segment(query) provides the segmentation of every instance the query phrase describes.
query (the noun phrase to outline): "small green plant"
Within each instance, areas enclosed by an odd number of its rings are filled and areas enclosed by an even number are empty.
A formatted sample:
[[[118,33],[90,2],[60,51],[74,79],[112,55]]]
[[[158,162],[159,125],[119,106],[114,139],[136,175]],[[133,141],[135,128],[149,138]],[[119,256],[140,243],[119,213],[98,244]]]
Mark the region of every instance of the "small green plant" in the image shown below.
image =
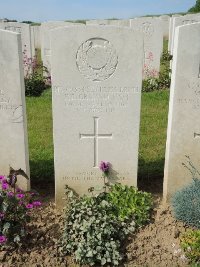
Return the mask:
[[[0,192],[0,245],[11,243],[15,244],[20,243],[25,239],[26,235],[26,231],[27,223],[30,222],[31,214],[31,208],[38,207],[42,204],[36,198],[38,194],[31,192],[24,192],[16,186],[17,180],[17,175],[23,175],[27,179],[28,179],[27,175],[20,169],[15,171],[11,167],[10,173],[7,177],[0,175],[0,183],[1,187]]]
[[[200,265],[200,230],[188,230],[187,232],[182,235],[180,240],[181,242],[181,247],[183,248],[187,258],[193,263],[199,263]]]
[[[132,216],[134,216],[134,220],[136,225],[136,227],[141,226],[149,220],[150,210],[152,207],[153,202],[152,197],[150,193],[140,191],[136,188],[132,186],[130,187],[126,185],[118,184],[116,184],[111,186],[109,193],[107,194],[107,198],[108,202],[113,204],[116,208],[116,215],[120,220],[124,220],[131,217]]]
[[[186,156],[187,160],[187,164],[183,163],[183,166],[189,170],[192,175],[192,179],[193,181],[182,189],[176,192],[172,198],[172,203],[174,214],[176,218],[177,219],[182,221],[189,225],[191,225],[200,228],[200,178],[199,180],[200,175],[199,171],[197,169],[193,164],[190,159],[189,156]]]
[[[68,205],[66,209],[66,220],[64,232],[61,244],[62,252],[67,253],[74,254],[76,261],[81,264],[87,264],[92,265],[96,264],[102,266],[108,264],[117,265],[117,267],[123,258],[123,254],[121,250],[123,241],[125,240],[127,236],[135,231],[135,227],[141,225],[148,220],[149,211],[152,203],[152,200],[150,194],[140,192],[133,187],[124,186],[119,184],[112,186],[109,183],[109,175],[111,167],[111,163],[102,161],[101,162],[99,167],[103,174],[104,191],[99,194],[94,196],[94,188],[89,188],[88,192],[92,192],[92,196],[86,196],[80,197],[67,187],[66,188],[67,201]]]
[[[51,78],[47,69],[41,62],[38,62],[37,57],[32,58],[28,58],[26,53],[26,49],[24,49],[23,54],[23,58],[25,77],[24,76],[25,86],[25,95],[28,96],[40,96],[44,90],[48,88],[51,84]]]
[[[121,252],[121,244],[125,239],[128,234],[134,232],[135,228],[135,224],[134,221],[121,222],[114,214],[116,214],[116,207],[107,201],[106,200],[106,191],[96,196],[90,196],[92,197],[85,196],[78,198],[74,196],[72,191],[67,186],[67,199],[70,204],[66,212],[66,220],[63,237],[61,243],[63,253],[67,253],[74,254],[76,261],[81,264],[87,264],[91,265],[98,264],[102,266],[109,263],[118,266],[124,255]]]

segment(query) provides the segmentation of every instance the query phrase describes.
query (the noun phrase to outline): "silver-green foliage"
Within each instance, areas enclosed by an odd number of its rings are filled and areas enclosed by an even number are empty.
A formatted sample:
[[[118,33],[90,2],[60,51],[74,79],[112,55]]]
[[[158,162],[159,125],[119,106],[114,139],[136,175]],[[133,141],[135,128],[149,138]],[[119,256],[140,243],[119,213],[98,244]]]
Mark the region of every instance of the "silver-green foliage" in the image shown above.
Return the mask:
[[[90,196],[92,197],[85,196],[78,198],[73,197],[72,191],[68,190],[68,201],[70,198],[70,204],[66,212],[66,220],[63,238],[62,239],[62,252],[67,253],[74,254],[76,261],[81,264],[87,264],[91,265],[98,264],[102,266],[106,264],[119,265],[119,264],[123,257],[121,250],[121,244],[128,234],[134,232],[135,228],[135,224],[133,220],[125,221],[121,221],[113,214],[116,214],[115,206],[105,200],[107,192],[102,193],[97,196]]]
[[[188,160],[187,165],[183,163],[183,166],[189,170],[191,172],[192,176],[192,182],[188,185],[182,189],[176,192],[172,198],[172,204],[174,212],[176,219],[180,220],[186,223],[186,224],[194,226],[200,228],[200,180],[199,178],[200,174],[199,172],[193,164],[188,156],[187,157]]]

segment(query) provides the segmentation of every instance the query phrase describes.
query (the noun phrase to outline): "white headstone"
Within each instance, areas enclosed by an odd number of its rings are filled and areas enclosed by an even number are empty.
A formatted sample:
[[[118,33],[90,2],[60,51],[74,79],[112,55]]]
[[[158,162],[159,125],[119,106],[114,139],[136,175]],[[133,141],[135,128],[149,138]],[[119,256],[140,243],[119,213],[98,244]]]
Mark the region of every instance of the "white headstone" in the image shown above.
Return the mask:
[[[172,38],[173,32],[173,28],[174,18],[176,17],[180,17],[183,15],[175,14],[170,17],[169,26],[169,33],[168,48],[168,52],[171,53],[170,50],[171,52]]]
[[[107,19],[103,19],[105,20],[92,20],[86,21],[86,25],[108,25],[109,24],[109,20]]]
[[[158,18],[160,19],[162,23],[163,35],[164,38],[169,39],[169,26],[170,16],[166,15],[163,15]]]
[[[58,21],[52,21],[50,22],[46,22],[41,24],[41,56],[44,66],[49,70],[47,71],[51,72],[51,55],[50,38],[50,30],[60,27],[67,26],[80,25],[84,25],[80,23],[75,24],[70,22]]]
[[[88,187],[103,185],[103,180],[101,172],[98,167],[100,161],[108,161],[113,165],[112,180],[131,185],[137,185],[138,148],[139,134],[140,108],[142,73],[142,39],[141,34],[137,33],[126,27],[98,26],[74,27],[57,28],[51,32],[52,64],[52,74],[54,137],[54,146],[56,189],[56,201],[58,205],[63,205],[63,198],[66,184],[81,194],[88,193]]]
[[[30,178],[29,167],[28,151],[27,132],[25,102],[25,95],[23,71],[22,57],[21,38],[20,34],[8,31],[0,30],[0,124],[1,128],[0,133],[0,167],[1,175],[5,175],[9,174],[9,166],[15,169],[22,168],[28,175]],[[24,177],[19,177],[18,184],[24,189],[30,189],[30,181],[27,181]]]
[[[179,26],[195,23],[196,23],[200,22],[200,13],[196,13],[198,14],[191,14],[183,16],[175,17],[173,18],[172,23],[172,32],[171,41],[170,50],[170,54],[173,55],[174,44],[174,40],[175,28]]]
[[[141,32],[143,36],[143,40],[144,44],[143,43],[144,57],[144,63],[143,70],[144,72],[143,77],[145,78],[149,76],[158,76],[158,75],[160,68],[160,59],[162,54],[163,48],[163,33],[162,26],[160,22],[160,19],[156,18],[142,17],[141,18],[137,18],[133,19],[130,20],[130,25],[132,29],[136,32]]]
[[[174,56],[172,68],[172,80],[171,84],[168,123],[167,139],[165,161],[164,184],[164,199],[170,199],[171,195],[183,186],[191,182],[192,181],[191,174],[181,164],[186,161],[185,156],[186,155],[190,156],[193,162],[197,166],[199,166],[200,158],[200,125],[199,121],[200,101],[200,23],[177,27],[175,31],[174,52]]]
[[[35,51],[33,45],[32,47],[31,38],[31,34],[30,25],[25,23],[11,22],[7,22],[3,23],[3,29],[6,30],[12,31],[14,32],[21,33],[22,47],[22,52],[24,52],[25,51],[28,58],[33,58],[35,54]]]
[[[31,26],[31,30],[34,42],[34,45],[36,49],[41,49],[41,35],[40,31],[41,27],[39,25],[37,26]]]

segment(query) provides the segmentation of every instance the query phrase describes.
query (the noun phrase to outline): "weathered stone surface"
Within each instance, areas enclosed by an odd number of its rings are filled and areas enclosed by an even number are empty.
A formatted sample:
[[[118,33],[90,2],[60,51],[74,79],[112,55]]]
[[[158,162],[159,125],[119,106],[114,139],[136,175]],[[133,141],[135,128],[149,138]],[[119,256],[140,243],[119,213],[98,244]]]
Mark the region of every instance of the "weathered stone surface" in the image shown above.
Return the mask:
[[[163,15],[158,18],[162,21],[162,23],[163,37],[167,39],[169,39],[169,30],[170,16],[166,15]]]
[[[132,29],[136,32],[141,32],[143,36],[144,61],[143,72],[143,77],[145,78],[151,76],[158,76],[158,75],[160,68],[160,58],[162,54],[163,46],[163,33],[162,26],[160,22],[160,19],[156,18],[146,17],[142,17],[140,18],[131,19],[130,21],[130,25]]]
[[[198,23],[200,20],[200,13],[196,13],[198,14],[191,14],[183,16],[177,16],[172,18],[171,31],[172,31],[171,34],[170,46],[170,50],[169,50],[171,55],[173,55],[174,43],[174,39],[175,31],[176,27],[180,26],[194,23]]]
[[[142,35],[126,27],[78,26],[61,28],[51,31],[52,65],[53,98],[54,144],[56,188],[56,205],[63,205],[63,199],[66,184],[81,194],[87,193],[89,187],[102,189],[103,183],[102,173],[98,168],[100,161],[109,161],[112,165],[113,170],[110,179],[112,183],[116,181],[137,186],[138,143],[139,137],[140,107],[142,72]]]
[[[200,126],[199,121],[200,99],[200,81],[199,79],[200,75],[199,71],[200,57],[200,24],[198,23],[175,28],[175,32],[174,51],[172,69],[172,80],[170,94],[170,98],[168,122],[167,140],[165,161],[164,182],[164,195],[165,199],[169,199],[171,195],[183,186],[191,182],[192,180],[191,175],[188,170],[183,167],[182,163],[186,161],[185,155],[188,155],[196,166],[199,166],[200,156],[199,152],[200,148]]]
[[[44,66],[49,70],[47,71],[51,72],[51,55],[50,38],[50,30],[60,27],[67,26],[72,26],[75,24],[73,23],[61,21],[52,21],[50,22],[46,22],[41,24],[41,56]],[[84,25],[78,23],[74,25]]]
[[[31,26],[31,29],[32,39],[34,43],[34,47],[37,49],[41,49],[41,26]]]
[[[0,30],[0,128],[1,126],[0,135],[0,165],[1,175],[7,175],[9,172],[9,165],[15,169],[22,168],[30,176],[29,169],[28,149],[27,134],[26,115],[25,106],[25,96],[23,72],[21,40],[20,34],[8,31]],[[30,182],[23,178],[19,178],[19,185],[24,189],[29,189]]]

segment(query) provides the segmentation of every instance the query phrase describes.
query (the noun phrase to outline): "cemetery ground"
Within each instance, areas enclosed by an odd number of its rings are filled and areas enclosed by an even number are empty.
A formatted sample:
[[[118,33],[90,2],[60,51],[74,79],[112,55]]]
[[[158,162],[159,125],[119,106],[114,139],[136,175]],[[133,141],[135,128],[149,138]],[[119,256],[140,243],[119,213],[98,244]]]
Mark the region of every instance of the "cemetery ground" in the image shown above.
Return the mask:
[[[138,183],[139,189],[153,193],[154,203],[150,223],[138,230],[128,241],[124,246],[126,257],[126,261],[119,266],[188,266],[179,245],[179,234],[185,232],[186,228],[182,223],[175,220],[169,206],[162,206],[162,189],[164,162],[164,157],[168,109],[169,90],[146,93],[142,93],[142,100],[139,153],[139,168]],[[62,232],[63,226],[62,211],[55,211],[54,200],[54,177],[52,124],[51,101],[51,90],[46,90],[41,97],[29,97],[26,99],[27,107],[28,129],[29,139],[30,161],[32,184],[32,188],[37,190],[41,195],[43,204],[33,216],[33,220],[29,227],[32,229],[30,236],[27,239],[26,245],[14,250],[11,248],[0,252],[0,259],[3,267],[18,266],[79,266],[69,257],[63,257],[59,252],[57,244]]]

